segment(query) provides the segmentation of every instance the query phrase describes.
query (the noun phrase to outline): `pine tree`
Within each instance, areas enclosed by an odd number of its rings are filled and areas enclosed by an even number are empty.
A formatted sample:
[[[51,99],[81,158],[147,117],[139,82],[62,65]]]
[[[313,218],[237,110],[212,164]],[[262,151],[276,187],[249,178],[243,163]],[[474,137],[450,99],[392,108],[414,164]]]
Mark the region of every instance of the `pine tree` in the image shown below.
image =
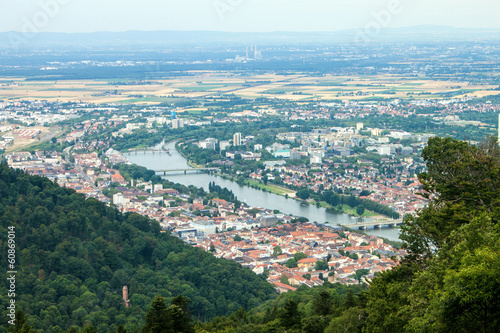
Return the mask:
[[[194,333],[194,329],[192,324],[189,307],[190,300],[182,295],[179,295],[172,300],[172,304],[169,310],[169,314],[172,320],[174,332],[189,333]]]
[[[295,328],[299,328],[301,323],[301,316],[299,311],[298,310],[298,304],[292,299],[290,299],[286,301],[286,302],[280,316],[281,324],[283,327],[292,329]]]
[[[314,302],[314,310],[316,314],[322,316],[326,316],[332,313],[333,311],[333,300],[329,292],[325,290],[322,290],[317,297]]]
[[[151,305],[151,308],[147,311],[146,318],[146,322],[142,330],[143,333],[174,333],[172,326],[172,319],[166,306],[164,297],[156,296]]]

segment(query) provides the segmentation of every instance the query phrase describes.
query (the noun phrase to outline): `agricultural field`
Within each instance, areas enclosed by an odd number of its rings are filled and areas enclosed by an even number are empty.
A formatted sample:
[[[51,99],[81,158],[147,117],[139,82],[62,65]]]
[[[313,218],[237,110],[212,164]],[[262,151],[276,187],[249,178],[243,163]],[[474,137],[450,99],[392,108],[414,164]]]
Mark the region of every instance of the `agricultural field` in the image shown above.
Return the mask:
[[[0,79],[0,100],[39,99],[51,101],[61,101],[103,103],[138,104],[151,105],[174,102],[185,99],[222,98],[229,96],[238,96],[244,98],[257,98],[262,97],[307,102],[313,100],[329,101],[342,100],[398,99],[422,98],[441,99],[476,97],[498,94],[497,86],[472,84],[451,78],[434,79],[417,76],[383,75],[349,76],[335,76],[331,75],[315,76],[299,73],[291,75],[267,74],[251,75],[232,72],[204,72],[189,72],[190,76],[180,76],[147,82],[120,79],[100,80],[80,80],[28,81],[23,78]]]

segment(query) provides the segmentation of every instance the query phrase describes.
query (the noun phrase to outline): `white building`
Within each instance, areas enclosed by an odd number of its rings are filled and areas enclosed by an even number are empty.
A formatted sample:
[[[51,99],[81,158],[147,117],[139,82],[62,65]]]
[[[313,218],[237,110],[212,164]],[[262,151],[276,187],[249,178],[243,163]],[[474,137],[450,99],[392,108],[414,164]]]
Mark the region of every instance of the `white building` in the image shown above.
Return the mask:
[[[191,221],[190,224],[192,228],[196,229],[196,232],[197,236],[204,237],[211,234],[215,234],[216,232],[216,226],[214,222],[210,220],[208,221],[199,220],[197,221]]]
[[[113,198],[113,204],[117,205],[121,205],[120,206],[124,204],[124,198],[122,193],[116,193],[115,195],[114,193],[112,200]]]
[[[233,146],[237,146],[241,145],[241,133],[235,133],[233,136]]]
[[[220,141],[219,145],[220,147],[220,151],[226,150],[226,148],[230,146],[230,142],[227,140],[222,140],[224,141]]]
[[[175,129],[184,127],[184,121],[182,119],[178,119],[179,118],[175,119],[172,119],[172,128]]]

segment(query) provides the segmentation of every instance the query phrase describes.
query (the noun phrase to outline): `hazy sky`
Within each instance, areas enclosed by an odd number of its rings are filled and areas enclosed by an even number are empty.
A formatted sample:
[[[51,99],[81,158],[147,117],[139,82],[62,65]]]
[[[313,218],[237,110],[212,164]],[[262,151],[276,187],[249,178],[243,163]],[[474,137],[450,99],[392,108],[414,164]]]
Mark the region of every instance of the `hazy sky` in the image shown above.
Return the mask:
[[[376,24],[383,27],[396,27],[432,24],[459,27],[500,28],[500,0],[140,0],[0,0],[0,31],[30,31],[75,32],[145,30],[199,30],[256,32],[269,31],[332,31],[356,28],[366,28]]]

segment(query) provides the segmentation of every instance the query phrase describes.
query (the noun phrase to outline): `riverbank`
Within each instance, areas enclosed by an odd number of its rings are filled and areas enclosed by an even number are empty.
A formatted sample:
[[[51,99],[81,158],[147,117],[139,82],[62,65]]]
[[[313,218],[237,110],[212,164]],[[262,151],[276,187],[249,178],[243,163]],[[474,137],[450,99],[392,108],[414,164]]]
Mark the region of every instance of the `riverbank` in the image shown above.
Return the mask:
[[[214,183],[222,187],[226,187],[234,193],[240,201],[244,202],[254,207],[259,207],[277,210],[287,215],[302,216],[313,222],[323,223],[327,222],[331,225],[348,225],[356,222],[351,216],[341,213],[333,213],[327,212],[325,208],[311,204],[301,205],[301,200],[291,200],[291,196],[277,195],[267,190],[264,191],[248,185],[241,185],[230,179],[226,179],[219,175],[212,173],[198,172],[188,173],[181,172],[177,173],[171,173],[161,178],[165,178],[173,182],[182,184],[186,186],[195,186],[207,190],[210,183]],[[144,154],[137,155],[134,153],[125,155],[131,162],[148,168],[152,170],[169,169],[184,169],[190,167],[185,158],[175,148],[175,144],[171,142],[165,146],[173,154],[158,154],[148,151]],[[385,228],[380,230],[370,230],[366,233],[372,234],[394,240],[398,240],[398,234],[392,229]]]
[[[253,180],[248,180],[240,181],[235,177],[223,174],[215,174],[224,179],[230,180],[242,185],[250,186],[250,187],[282,196],[293,199],[301,203],[305,203],[313,205],[318,207],[318,203],[313,200],[311,201],[305,201],[295,197],[296,191],[277,185],[273,184],[264,184],[261,182]],[[367,210],[365,210],[363,214],[359,215],[356,211],[356,207],[351,207],[345,204],[339,209],[336,207],[330,205],[323,201],[319,203],[319,207],[324,208],[328,211],[335,214],[346,214],[352,217],[373,218],[377,217],[384,218],[384,216],[374,212]]]
[[[268,192],[279,195],[284,196],[288,198],[295,198],[295,191],[289,189],[278,185],[272,184],[264,184],[260,182],[252,180],[247,179],[242,182],[235,177],[224,174],[215,174],[224,179],[230,180],[240,184],[249,186],[253,188],[263,190],[264,192]]]

